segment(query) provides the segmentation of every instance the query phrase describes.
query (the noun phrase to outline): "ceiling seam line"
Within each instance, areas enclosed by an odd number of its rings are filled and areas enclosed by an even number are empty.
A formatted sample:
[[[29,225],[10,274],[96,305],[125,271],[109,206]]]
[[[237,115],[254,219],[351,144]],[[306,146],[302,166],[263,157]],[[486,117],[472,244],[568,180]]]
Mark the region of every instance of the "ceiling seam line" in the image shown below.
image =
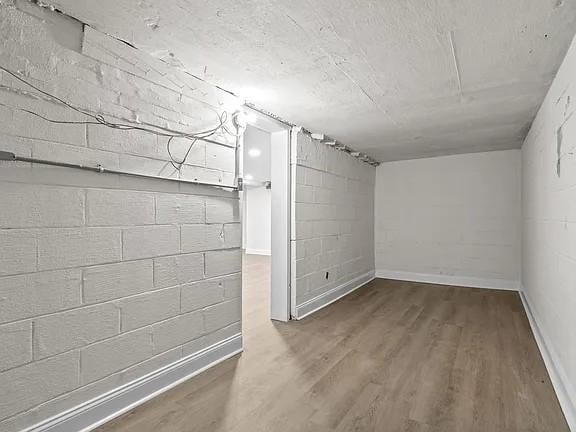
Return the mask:
[[[458,61],[455,48],[454,33],[452,29],[450,32],[449,30],[449,38],[452,58],[454,66],[457,79],[459,92],[461,98],[463,95],[461,77]]]
[[[363,93],[376,107],[381,113],[385,116],[397,127],[399,127],[399,124],[384,108],[383,109],[371,95],[352,77],[343,69],[332,55],[320,44],[316,41],[316,46],[324,53],[337,69]],[[310,35],[310,33],[296,21],[293,17],[286,13],[285,15],[300,29],[307,34]],[[332,26],[334,33],[339,37],[335,31]]]

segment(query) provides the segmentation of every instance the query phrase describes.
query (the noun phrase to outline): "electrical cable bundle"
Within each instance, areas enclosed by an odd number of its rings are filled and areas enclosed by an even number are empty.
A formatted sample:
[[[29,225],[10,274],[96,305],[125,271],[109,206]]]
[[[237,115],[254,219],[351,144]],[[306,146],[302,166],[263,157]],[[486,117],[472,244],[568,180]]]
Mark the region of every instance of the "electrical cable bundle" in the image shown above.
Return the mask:
[[[0,70],[4,71],[16,79],[47,97],[52,101],[56,101],[77,112],[92,119],[91,121],[70,121],[50,119],[38,113],[23,108],[7,107],[12,109],[16,109],[38,117],[46,121],[57,124],[66,124],[99,125],[120,130],[135,130],[142,131],[162,137],[167,137],[167,151],[170,158],[170,161],[174,168],[180,171],[193,147],[198,140],[206,141],[215,144],[230,147],[228,145],[208,139],[222,131],[234,137],[240,136],[234,133],[229,130],[226,124],[228,120],[228,113],[225,111],[218,115],[218,125],[213,128],[198,132],[190,133],[183,132],[160,126],[151,124],[144,126],[132,123],[119,123],[106,120],[102,114],[94,114],[88,111],[73,105],[58,97],[35,86],[17,74],[0,65]],[[190,140],[191,142],[182,160],[178,160],[173,157],[171,150],[171,143],[174,138],[181,138]]]

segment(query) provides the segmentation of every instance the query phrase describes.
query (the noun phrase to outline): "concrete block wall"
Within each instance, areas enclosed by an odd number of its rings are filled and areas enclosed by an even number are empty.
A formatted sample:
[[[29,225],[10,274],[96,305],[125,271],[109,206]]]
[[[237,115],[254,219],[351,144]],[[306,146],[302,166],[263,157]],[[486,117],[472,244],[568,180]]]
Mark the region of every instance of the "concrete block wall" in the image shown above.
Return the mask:
[[[374,194],[375,168],[343,152],[334,149],[303,132],[299,132],[297,138],[296,163],[295,220],[294,246],[296,257],[296,304],[300,305],[358,277],[374,270]]]
[[[536,117],[522,148],[523,170],[523,230],[522,283],[525,296],[528,301],[555,370],[552,377],[567,419],[572,428],[576,429],[576,316],[574,312],[576,308],[576,39],[574,39],[563,62]]]
[[[449,284],[457,285],[470,283],[491,288],[517,288],[520,276],[521,221],[521,157],[519,149],[383,163],[377,169],[376,192],[376,264],[377,276],[432,282],[445,280]]]
[[[216,188],[18,163],[0,162],[0,394],[0,430],[7,432],[21,430],[241,332],[241,245],[237,193]],[[239,102],[228,94],[144,54],[134,48],[61,15],[28,2],[3,1],[0,5],[0,64],[23,75],[35,85],[87,110],[103,114],[112,121],[133,120],[191,132],[215,126],[220,112],[234,112]],[[136,131],[117,131],[94,125],[52,124],[18,109],[28,109],[57,120],[82,121],[87,118],[43,97],[5,73],[0,73],[0,149],[38,158],[93,165],[185,179],[231,184],[234,176],[234,150],[197,141],[180,173],[168,161],[165,138]],[[174,139],[173,155],[181,159],[190,142]],[[234,144],[235,139],[224,134],[214,139]]]

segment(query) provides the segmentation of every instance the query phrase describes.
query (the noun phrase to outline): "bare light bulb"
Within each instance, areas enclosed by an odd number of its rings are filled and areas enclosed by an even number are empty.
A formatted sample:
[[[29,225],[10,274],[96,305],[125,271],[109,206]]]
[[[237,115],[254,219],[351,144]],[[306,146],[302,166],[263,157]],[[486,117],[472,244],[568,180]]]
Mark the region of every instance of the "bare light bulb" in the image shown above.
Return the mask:
[[[251,157],[255,158],[260,156],[261,154],[261,150],[257,148],[251,148],[250,150],[249,148],[248,155]]]

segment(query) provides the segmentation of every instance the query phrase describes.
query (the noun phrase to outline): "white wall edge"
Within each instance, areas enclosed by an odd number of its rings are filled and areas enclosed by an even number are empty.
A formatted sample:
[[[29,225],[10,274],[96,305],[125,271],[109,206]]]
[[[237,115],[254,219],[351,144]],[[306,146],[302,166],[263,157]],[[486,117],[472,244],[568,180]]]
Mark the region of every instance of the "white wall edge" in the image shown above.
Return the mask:
[[[468,277],[464,276],[444,275],[418,273],[390,270],[376,270],[376,277],[378,278],[427,283],[445,285],[490,289],[520,291],[520,281],[500,279]]]
[[[549,342],[549,339],[541,327],[532,307],[531,303],[522,286],[519,293],[534,336],[547,370],[563,413],[571,431],[576,432],[576,390],[572,388],[558,356]]]
[[[375,275],[374,271],[370,271],[334,288],[311,299],[297,306],[296,309],[297,314],[295,318],[298,320],[302,319],[325,307],[356,290],[374,279]]]
[[[290,319],[297,319],[296,277],[296,249],[297,245],[296,238],[296,194],[297,150],[297,139],[298,133],[302,128],[293,126],[290,132],[290,248],[289,265],[290,277],[289,275],[290,293]]]
[[[242,352],[242,336],[240,333],[186,357],[80,405],[42,422],[27,429],[23,432],[85,432],[90,431],[180,384],[196,375],[237,354]]]
[[[257,249],[246,248],[245,251],[246,254],[253,255],[260,255],[271,256],[271,250]]]

